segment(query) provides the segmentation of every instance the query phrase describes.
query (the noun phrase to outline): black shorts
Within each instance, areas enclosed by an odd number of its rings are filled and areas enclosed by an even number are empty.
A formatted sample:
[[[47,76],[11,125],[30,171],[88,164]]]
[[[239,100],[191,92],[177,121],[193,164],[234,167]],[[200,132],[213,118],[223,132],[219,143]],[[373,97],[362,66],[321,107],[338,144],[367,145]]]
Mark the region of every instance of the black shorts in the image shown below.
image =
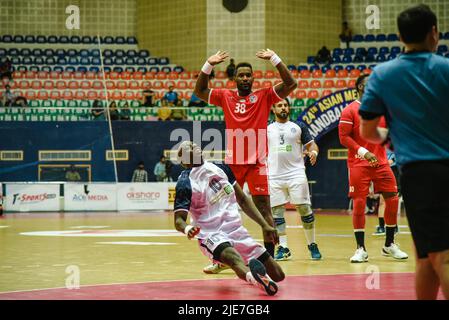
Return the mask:
[[[401,181],[402,193],[408,221],[417,252],[418,258],[426,258],[429,253],[439,252],[449,250],[449,197],[448,193],[449,179],[449,160],[443,160],[441,161],[424,161],[407,164],[401,168]]]

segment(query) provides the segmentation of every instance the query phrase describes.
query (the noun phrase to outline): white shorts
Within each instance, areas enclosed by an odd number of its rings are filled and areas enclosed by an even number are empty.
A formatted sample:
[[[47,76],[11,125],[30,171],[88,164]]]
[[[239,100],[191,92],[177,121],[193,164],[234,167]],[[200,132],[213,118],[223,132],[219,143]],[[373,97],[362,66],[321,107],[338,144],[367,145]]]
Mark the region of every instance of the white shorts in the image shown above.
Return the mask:
[[[279,206],[285,204],[289,202],[294,205],[305,204],[311,204],[310,197],[308,182],[306,178],[297,178],[293,179],[279,179],[269,180],[270,199],[271,207]]]
[[[219,261],[214,260],[214,251],[221,243],[229,242],[241,256],[246,264],[248,264],[249,260],[258,258],[265,253],[266,249],[252,238],[244,227],[240,227],[231,233],[227,233],[220,231],[206,234],[206,238],[198,239],[201,252],[212,261],[218,263]]]

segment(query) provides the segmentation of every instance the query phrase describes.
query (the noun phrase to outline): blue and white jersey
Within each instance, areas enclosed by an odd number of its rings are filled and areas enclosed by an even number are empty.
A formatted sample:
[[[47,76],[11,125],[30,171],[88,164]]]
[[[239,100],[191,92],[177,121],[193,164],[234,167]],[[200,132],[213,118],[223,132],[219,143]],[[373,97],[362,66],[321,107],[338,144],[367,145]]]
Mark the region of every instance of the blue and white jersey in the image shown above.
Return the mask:
[[[191,213],[191,224],[200,228],[200,232],[197,237],[200,239],[206,238],[207,234],[219,231],[226,233],[230,233],[238,229],[242,224],[234,189],[236,181],[231,169],[226,164],[216,164],[205,161],[203,165],[183,171],[179,177],[176,187],[176,194],[174,207],[174,211],[185,211]]]

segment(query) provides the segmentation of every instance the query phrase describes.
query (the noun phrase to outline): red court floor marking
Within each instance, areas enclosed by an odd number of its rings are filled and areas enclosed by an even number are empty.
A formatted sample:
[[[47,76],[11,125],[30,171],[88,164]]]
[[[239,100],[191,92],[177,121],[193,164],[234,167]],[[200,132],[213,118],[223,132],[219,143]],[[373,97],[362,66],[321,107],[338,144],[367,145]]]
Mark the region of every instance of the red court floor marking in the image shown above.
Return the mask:
[[[367,289],[366,284],[369,274],[322,275],[304,276],[289,276],[283,282],[279,283],[279,291],[276,296],[270,297],[264,294],[261,290],[238,279],[224,279],[177,281],[151,282],[144,283],[83,286],[79,289],[70,290],[63,288],[0,293],[0,300],[26,300],[30,299],[45,300],[59,299],[64,300],[76,300],[80,299],[97,300],[115,300],[119,299],[130,300],[254,300],[345,300],[408,300],[415,299],[414,282],[414,273],[382,273],[380,277],[380,289]]]

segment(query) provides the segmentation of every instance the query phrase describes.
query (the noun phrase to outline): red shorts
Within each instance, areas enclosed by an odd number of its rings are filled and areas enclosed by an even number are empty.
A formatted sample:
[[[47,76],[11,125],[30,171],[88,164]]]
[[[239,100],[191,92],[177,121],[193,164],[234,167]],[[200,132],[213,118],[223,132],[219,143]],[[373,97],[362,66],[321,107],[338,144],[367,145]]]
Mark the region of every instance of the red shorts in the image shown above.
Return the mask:
[[[376,168],[367,166],[360,167],[356,167],[348,168],[349,182],[349,197],[353,197],[357,196],[366,197],[369,193],[369,189],[371,181],[373,182],[374,186],[374,193],[387,192],[397,192],[397,185],[395,177],[392,170],[388,164],[386,164]]]
[[[266,164],[258,163],[257,164],[241,165],[229,165],[239,185],[243,188],[245,181],[248,185],[251,195],[269,195],[268,180],[268,173]]]

